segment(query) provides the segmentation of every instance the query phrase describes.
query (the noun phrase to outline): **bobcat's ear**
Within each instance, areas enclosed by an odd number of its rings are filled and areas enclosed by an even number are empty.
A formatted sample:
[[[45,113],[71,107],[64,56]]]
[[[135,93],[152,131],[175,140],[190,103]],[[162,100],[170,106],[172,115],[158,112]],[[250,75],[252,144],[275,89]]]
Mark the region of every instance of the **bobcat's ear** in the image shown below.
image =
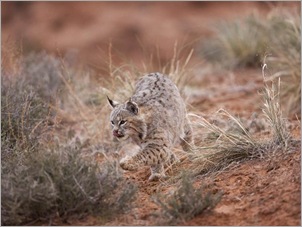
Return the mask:
[[[131,98],[127,101],[126,105],[126,109],[130,112],[136,115],[138,114],[139,109],[137,104],[131,100]]]
[[[107,95],[108,104],[109,103],[112,108],[115,108],[119,103],[115,101],[111,100]]]

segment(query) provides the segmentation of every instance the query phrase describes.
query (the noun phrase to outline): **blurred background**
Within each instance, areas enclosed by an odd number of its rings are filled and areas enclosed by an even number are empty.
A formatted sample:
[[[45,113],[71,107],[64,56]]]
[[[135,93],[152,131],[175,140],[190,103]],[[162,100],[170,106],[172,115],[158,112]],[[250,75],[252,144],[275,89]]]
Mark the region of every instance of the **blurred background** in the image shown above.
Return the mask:
[[[275,7],[295,8],[299,10],[300,2],[2,2],[1,12],[2,26],[2,53],[9,52],[13,45],[21,47],[23,54],[33,51],[39,51],[44,50],[57,54],[73,53],[82,62],[96,69],[100,69],[104,63],[104,59],[108,59],[109,45],[112,44],[112,59],[117,62],[124,58],[135,63],[141,63],[142,59],[146,55],[156,54],[160,61],[164,63],[172,57],[175,42],[181,47],[197,49],[200,41],[209,38],[216,23],[229,20],[239,19],[256,12],[261,16],[264,16]]]
[[[225,193],[215,212],[208,212],[182,225],[252,225],[267,226],[284,225],[301,226],[301,220],[301,151],[301,2],[101,2],[1,2],[1,194],[1,225],[67,225],[78,226],[163,225],[158,220],[167,221],[166,212],[159,207],[154,207],[153,193],[177,191],[170,183],[156,184],[147,181],[150,171],[148,167],[137,172],[121,172],[116,157],[117,145],[112,140],[112,132],[109,120],[111,109],[108,105],[106,96],[123,103],[134,93],[135,81],[145,73],[159,71],[170,77],[178,87],[185,101],[193,129],[197,150],[192,153],[178,153],[183,161],[171,171],[171,180],[180,179],[178,173],[189,170],[196,178],[198,185],[209,182],[215,194],[222,189]],[[184,221],[183,207],[189,207],[197,201],[202,207],[193,208],[199,212],[209,205],[213,207],[217,204],[204,202],[193,194],[184,206],[181,202],[179,211],[170,209]],[[119,158],[129,150],[126,145]],[[266,70],[261,70],[264,63],[268,64]]]

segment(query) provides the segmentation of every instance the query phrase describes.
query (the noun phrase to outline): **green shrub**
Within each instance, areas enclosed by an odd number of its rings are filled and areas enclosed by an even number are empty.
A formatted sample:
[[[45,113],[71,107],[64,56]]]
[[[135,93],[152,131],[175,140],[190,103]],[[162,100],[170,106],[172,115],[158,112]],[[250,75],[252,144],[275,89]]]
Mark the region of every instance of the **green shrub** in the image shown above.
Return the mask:
[[[155,203],[159,205],[161,209],[159,212],[159,220],[160,224],[167,225],[174,225],[183,222],[192,218],[198,215],[207,210],[213,209],[221,199],[221,193],[217,193],[215,194],[207,190],[205,186],[201,186],[196,189],[193,185],[193,178],[186,173],[182,173],[181,179],[179,187],[175,189],[172,194],[166,195],[157,195],[154,199]]]
[[[45,221],[49,221],[57,217],[65,220],[75,213],[79,219],[88,214],[96,215],[105,220],[113,216],[128,210],[134,198],[136,190],[135,186],[124,179],[123,178],[116,163],[108,163],[101,166],[91,157],[83,157],[80,146],[72,145],[60,146],[49,151],[42,150],[32,153],[24,158],[21,165],[16,165],[6,166],[4,170],[5,174],[2,175],[1,195],[2,221],[2,225],[19,225],[40,220]]]
[[[17,155],[17,151],[25,153],[35,148],[39,143],[39,141],[42,136],[49,128],[49,106],[39,97],[35,91],[27,89],[23,80],[18,78],[12,78],[6,75],[2,75],[1,82],[1,139],[2,161],[5,161],[14,156]]]
[[[39,53],[32,53],[26,56],[21,63],[21,68],[20,75],[24,80],[26,82],[26,86],[29,86],[28,89],[34,90],[41,98],[47,102],[54,102],[57,96],[64,86],[63,75],[63,69],[62,64],[60,60],[50,55],[45,52],[41,52]]]

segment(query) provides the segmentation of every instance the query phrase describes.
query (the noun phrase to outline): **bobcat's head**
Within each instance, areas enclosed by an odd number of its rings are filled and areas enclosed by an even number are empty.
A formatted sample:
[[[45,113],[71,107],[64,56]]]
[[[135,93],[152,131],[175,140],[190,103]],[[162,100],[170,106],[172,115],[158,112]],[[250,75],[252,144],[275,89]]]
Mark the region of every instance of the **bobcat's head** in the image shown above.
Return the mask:
[[[125,140],[131,138],[136,142],[143,140],[146,136],[147,131],[147,127],[144,121],[140,115],[140,113],[138,105],[130,99],[123,104],[119,104],[118,102],[114,101],[107,97],[109,103],[112,108],[112,111],[110,115],[110,124],[111,122],[113,136],[120,140]]]

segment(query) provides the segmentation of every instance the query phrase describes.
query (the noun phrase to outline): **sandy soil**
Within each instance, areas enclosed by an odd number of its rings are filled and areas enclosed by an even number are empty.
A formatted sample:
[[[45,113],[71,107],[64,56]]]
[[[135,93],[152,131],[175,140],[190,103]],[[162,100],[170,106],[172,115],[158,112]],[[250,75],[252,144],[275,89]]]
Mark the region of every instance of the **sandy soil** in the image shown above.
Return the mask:
[[[132,59],[135,63],[140,64],[146,53],[154,51],[155,46],[159,48],[161,61],[165,62],[172,56],[175,40],[180,44],[186,44],[190,47],[196,47],[196,40],[207,39],[211,33],[211,26],[221,20],[228,20],[242,17],[256,11],[263,16],[276,6],[300,7],[298,3],[232,2],[234,3],[216,2],[168,2],[163,3],[139,2],[134,3],[96,2],[83,3],[79,2],[68,3],[50,2],[23,3],[3,2],[1,7],[2,27],[2,51],[9,47],[8,43],[15,41],[24,44],[24,52],[44,49],[56,53],[75,51],[80,61],[95,69],[100,69],[108,55],[108,46],[111,41],[116,53],[113,60],[119,62],[118,53],[122,53],[127,59]],[[247,161],[233,165],[227,170],[207,176],[199,176],[196,182],[211,184],[214,190],[223,190],[223,198],[213,211],[204,213],[183,224],[192,225],[301,225],[301,219],[301,149],[299,141],[293,151],[285,156],[278,155],[270,159]],[[248,118],[254,112],[261,114],[261,97],[256,93],[261,85],[261,71],[257,69],[242,69],[234,72],[209,72],[193,78],[193,82],[202,92],[188,91],[189,97],[190,110],[210,115],[220,108],[226,109],[232,113]],[[136,172],[125,172],[125,175],[137,183],[139,188],[138,196],[134,209],[106,224],[107,225],[155,225],[151,214],[159,209],[152,201],[151,197],[158,190],[165,191],[169,190],[169,185],[162,185],[158,182],[147,182],[149,172],[147,168]],[[60,225],[104,225],[97,218],[88,217],[83,220],[72,219],[67,223],[52,223]],[[296,139],[300,141],[300,121],[296,119],[291,119],[291,132]],[[194,55],[192,60],[196,62],[200,61],[198,56]],[[183,163],[181,167],[186,168],[188,164]]]

